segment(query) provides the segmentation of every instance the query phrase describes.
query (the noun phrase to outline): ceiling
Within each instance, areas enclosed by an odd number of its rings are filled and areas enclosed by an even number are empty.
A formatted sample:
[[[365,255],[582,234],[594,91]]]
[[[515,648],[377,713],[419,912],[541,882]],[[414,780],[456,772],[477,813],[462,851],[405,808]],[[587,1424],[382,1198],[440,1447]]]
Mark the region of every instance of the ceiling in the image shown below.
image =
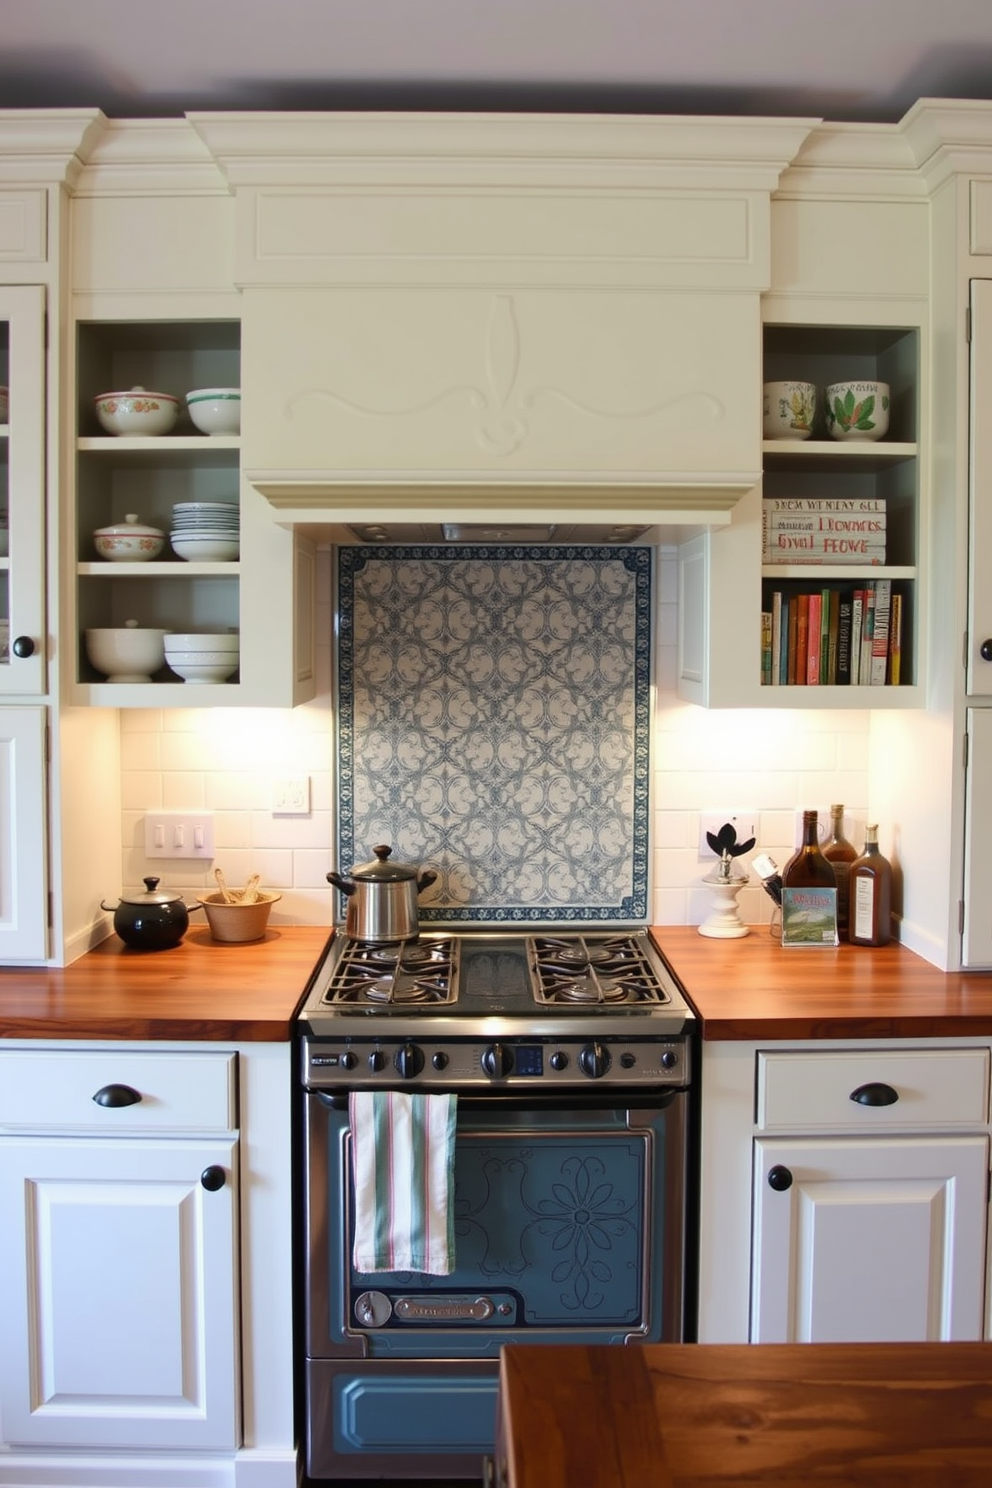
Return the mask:
[[[860,122],[896,122],[919,97],[992,99],[992,3],[988,0],[565,0],[161,0],[0,0],[0,107],[98,107],[111,117],[166,117],[192,110],[332,110],[365,109],[788,115]]]

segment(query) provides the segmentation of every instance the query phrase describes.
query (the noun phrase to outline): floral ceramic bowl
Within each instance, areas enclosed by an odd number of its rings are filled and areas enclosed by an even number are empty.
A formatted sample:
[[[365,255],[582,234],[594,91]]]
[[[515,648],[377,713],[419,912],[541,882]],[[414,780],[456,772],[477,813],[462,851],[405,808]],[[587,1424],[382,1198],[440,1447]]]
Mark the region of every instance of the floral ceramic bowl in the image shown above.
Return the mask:
[[[825,407],[828,434],[835,440],[877,440],[885,437],[889,424],[890,390],[888,383],[869,380],[837,382],[826,388]]]
[[[806,439],[811,436],[816,412],[817,389],[813,383],[797,381],[766,382],[763,386],[764,403],[763,430],[765,439]]]
[[[127,391],[114,391],[101,394],[95,399],[96,413],[101,426],[107,433],[126,436],[157,436],[169,433],[174,427],[179,411],[179,399],[169,394],[151,391],[137,386]]]
[[[111,562],[137,562],[153,560],[161,554],[165,544],[165,535],[163,531],[140,523],[137,514],[127,514],[123,523],[95,530],[93,534],[94,545],[99,556]]]

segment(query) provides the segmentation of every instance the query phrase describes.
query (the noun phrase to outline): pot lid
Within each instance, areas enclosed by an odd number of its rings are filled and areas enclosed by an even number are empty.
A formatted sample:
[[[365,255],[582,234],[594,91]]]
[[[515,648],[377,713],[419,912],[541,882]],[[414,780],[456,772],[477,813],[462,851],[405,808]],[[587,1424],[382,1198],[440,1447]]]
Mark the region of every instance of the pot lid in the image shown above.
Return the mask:
[[[146,892],[125,892],[121,894],[120,899],[121,904],[133,904],[146,906],[153,905],[168,905],[183,901],[181,894],[157,889],[161,879],[157,877],[147,877],[143,880]]]
[[[125,535],[164,537],[164,531],[141,523],[137,514],[125,514],[124,522],[114,524],[94,530],[93,536],[127,536]]]
[[[392,847],[387,845],[374,846],[375,861],[354,867],[351,878],[358,881],[383,883],[404,881],[418,878],[418,868],[412,865],[388,861],[392,852]]]

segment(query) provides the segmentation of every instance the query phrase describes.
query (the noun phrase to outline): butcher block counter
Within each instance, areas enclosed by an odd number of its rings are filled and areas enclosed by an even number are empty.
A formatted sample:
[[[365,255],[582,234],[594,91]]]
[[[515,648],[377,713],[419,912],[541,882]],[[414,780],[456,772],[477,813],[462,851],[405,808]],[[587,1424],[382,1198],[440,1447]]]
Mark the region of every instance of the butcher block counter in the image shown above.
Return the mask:
[[[816,1483],[864,1484],[879,1488],[985,1488],[992,1480],[992,1343],[924,1343],[897,1346],[884,1344],[561,1346],[554,1349],[554,1369],[548,1367],[547,1350],[515,1344],[502,1349],[497,1484],[502,1488],[700,1488],[743,1483],[804,1488]]]
[[[722,940],[703,937],[692,927],[653,927],[652,934],[699,1016],[704,1041],[980,1037],[992,1034],[992,972],[944,973],[896,942],[880,949],[851,946],[783,949],[764,926],[755,926],[746,937]]]
[[[238,1043],[287,1041],[291,1035],[294,1014],[301,1002],[309,978],[329,939],[328,927],[269,927],[263,940],[239,945],[214,942],[206,926],[195,926],[173,949],[151,952],[128,949],[115,934],[65,969],[0,969],[0,1038],[63,1040],[85,1039],[233,1041]]]

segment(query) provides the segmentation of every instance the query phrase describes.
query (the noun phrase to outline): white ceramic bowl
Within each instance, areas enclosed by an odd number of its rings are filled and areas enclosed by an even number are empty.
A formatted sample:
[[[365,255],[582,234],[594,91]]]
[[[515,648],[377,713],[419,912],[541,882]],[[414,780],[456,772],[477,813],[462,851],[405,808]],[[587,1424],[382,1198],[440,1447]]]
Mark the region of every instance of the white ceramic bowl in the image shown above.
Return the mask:
[[[179,409],[179,400],[170,394],[145,390],[142,386],[137,386],[129,390],[102,393],[95,400],[97,417],[104,430],[114,435],[135,436],[157,436],[169,433],[175,424]]]
[[[240,647],[240,637],[238,632],[209,633],[185,633],[171,632],[166,634],[164,642],[166,654],[173,652],[237,652]]]
[[[241,419],[241,394],[239,388],[204,388],[190,391],[185,395],[190,417],[194,425],[202,432],[209,435],[236,435],[240,433]]]
[[[165,534],[161,530],[141,524],[136,514],[127,514],[123,523],[95,530],[93,536],[95,549],[100,557],[112,562],[140,562],[155,559],[161,554],[165,544]]]
[[[827,387],[825,397],[827,429],[831,438],[838,440],[880,440],[888,432],[889,420],[890,390],[888,383],[870,380],[853,380],[833,384]]]
[[[763,431],[765,439],[808,439],[812,434],[816,411],[817,390],[815,384],[799,381],[766,382],[763,386]]]
[[[164,666],[164,630],[139,627],[136,621],[129,621],[122,627],[86,629],[85,634],[86,653],[91,664],[111,682],[150,682],[153,674]]]
[[[167,658],[169,667],[185,680],[186,684],[224,683],[239,667],[239,654],[235,652],[222,652],[220,653],[170,653]],[[193,655],[196,659],[192,661],[185,659],[189,655]]]
[[[174,553],[185,561],[200,562],[224,562],[238,560],[240,552],[240,544],[239,535],[228,535],[180,534],[174,533],[169,536]]]

